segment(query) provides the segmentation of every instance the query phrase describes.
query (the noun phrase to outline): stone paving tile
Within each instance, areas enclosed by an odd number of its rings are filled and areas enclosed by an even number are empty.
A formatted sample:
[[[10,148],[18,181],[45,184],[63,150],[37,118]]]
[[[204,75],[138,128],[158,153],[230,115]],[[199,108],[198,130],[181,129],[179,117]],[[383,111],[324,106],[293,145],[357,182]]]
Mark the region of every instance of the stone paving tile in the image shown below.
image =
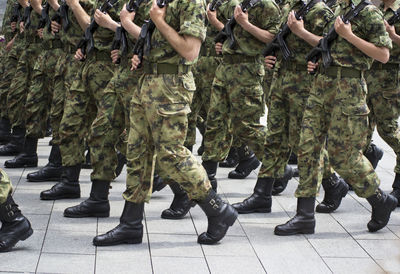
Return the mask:
[[[0,258],[0,270],[4,271],[17,272],[35,272],[36,270],[37,264],[41,255],[40,250],[24,249],[20,242],[17,247],[13,249],[13,252],[1,253]]]
[[[213,256],[219,256],[240,257],[236,259],[251,257],[256,257],[256,255],[250,242],[249,242],[247,237],[229,236],[225,236],[221,243],[213,246],[207,245],[202,246],[204,253],[206,257]]]
[[[128,274],[132,273],[143,274],[152,273],[152,269],[150,255],[149,253],[145,254],[142,252],[138,253],[138,252],[132,250],[118,251],[112,251],[98,250],[96,257],[96,274],[124,273]]]
[[[201,274],[210,273],[204,258],[172,257],[163,257],[153,256],[152,258],[154,273],[167,274],[187,273],[196,274]]]
[[[202,258],[204,257],[203,252],[201,246],[197,242],[197,235],[187,235],[165,234],[149,234],[150,248],[152,256],[160,256],[183,257],[195,257]]]
[[[353,273],[362,274],[374,274],[385,273],[385,271],[377,264],[370,258],[346,258],[343,257],[339,258],[324,258],[324,260],[334,274],[340,274]]]
[[[93,273],[95,266],[95,255],[89,255],[67,254],[42,253],[38,266],[37,271],[39,273]]]
[[[229,274],[235,274],[252,273],[250,274],[266,273],[257,257],[248,257],[242,258],[223,256],[207,256],[207,262],[209,266],[211,273],[215,273],[222,274],[224,273]]]
[[[92,240],[95,234],[91,232],[81,231],[68,231],[52,230],[48,230],[47,233],[43,248],[43,252],[52,253],[58,253],[81,254],[95,254],[95,248],[92,244]]]

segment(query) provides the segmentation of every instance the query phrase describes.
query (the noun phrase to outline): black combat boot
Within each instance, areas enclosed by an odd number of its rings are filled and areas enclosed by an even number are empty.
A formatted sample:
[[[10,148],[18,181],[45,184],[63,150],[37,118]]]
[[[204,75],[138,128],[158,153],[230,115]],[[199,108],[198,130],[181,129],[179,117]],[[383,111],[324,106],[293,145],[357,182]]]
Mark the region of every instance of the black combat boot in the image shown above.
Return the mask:
[[[271,195],[272,188],[274,184],[275,178],[258,178],[254,190],[253,194],[240,203],[236,203],[232,205],[237,211],[240,214],[254,213],[258,212],[265,213],[270,213],[271,211],[272,200]]]
[[[197,153],[199,156],[203,156],[202,155],[204,152],[204,137],[203,139],[200,146],[197,151]]]
[[[143,226],[142,224],[144,207],[144,203],[137,204],[131,202],[125,201],[125,205],[122,214],[120,218],[120,224],[113,229],[102,235],[96,236],[93,240],[93,244],[96,246],[110,246],[122,244],[138,244],[142,242],[143,234]]]
[[[398,205],[396,206],[400,207],[400,174],[398,173],[396,173],[394,181],[392,187],[393,187],[393,191],[390,194],[395,197],[398,201]]]
[[[281,178],[279,178],[275,179],[275,182],[273,186],[272,193],[273,196],[277,195],[281,193],[285,190],[287,186],[289,181],[294,177],[294,172],[291,166],[287,165],[286,164],[284,171],[284,176]]]
[[[217,179],[215,178],[217,170],[218,164],[218,162],[210,161],[203,161],[202,164],[208,175],[212,188],[216,193],[217,191]]]
[[[81,166],[82,169],[90,169],[92,168],[90,154],[90,150],[91,149],[87,148],[86,156],[85,157],[85,161]]]
[[[19,153],[15,158],[11,160],[7,160],[4,165],[7,168],[14,168],[33,167],[37,167],[38,161],[37,151],[38,139],[36,138],[26,137],[23,152]]]
[[[19,153],[23,151],[25,138],[25,128],[20,127],[16,127],[14,128],[13,128],[10,140],[10,142],[0,147],[0,156],[15,156],[19,154]]]
[[[21,212],[17,206],[10,194],[7,199],[6,202],[0,205],[0,221],[2,222],[2,226],[0,230],[0,252],[7,252],[11,250],[19,241],[23,241],[30,237],[33,233],[29,220],[21,214]]]
[[[183,145],[192,153],[193,151],[193,145]]]
[[[127,160],[126,159],[125,155],[118,151],[117,154],[117,159],[118,161],[117,166],[115,170],[116,178],[121,174],[123,168],[126,163]]]
[[[298,161],[297,156],[296,154],[292,152],[289,158],[288,164],[293,165],[297,165]]]
[[[153,186],[152,193],[160,191],[164,188],[166,187],[166,185],[163,180],[158,174],[154,174],[153,181]]]
[[[80,198],[80,191],[79,178],[81,167],[80,165],[71,166],[63,167],[63,171],[61,177],[61,181],[55,185],[49,190],[43,191],[41,192],[40,197],[43,200],[52,200],[67,199]]]
[[[315,197],[311,197],[307,198],[298,198],[297,203],[297,211],[296,215],[285,224],[276,226],[274,232],[275,235],[284,236],[299,234],[313,234],[315,229],[315,220],[314,215]]]
[[[57,181],[61,180],[62,168],[62,163],[60,150],[58,145],[53,145],[48,159],[48,164],[39,170],[35,172],[29,173],[27,176],[27,180],[31,182]]]
[[[6,143],[10,141],[11,135],[11,127],[10,120],[7,118],[1,118],[0,121],[0,143]]]
[[[375,232],[385,227],[389,221],[392,210],[393,211],[397,208],[398,201],[395,197],[389,194],[386,194],[379,189],[378,188],[375,194],[367,198],[367,202],[368,201],[372,208],[371,220],[369,222],[367,226],[370,232]]]
[[[226,159],[223,161],[219,163],[219,167],[228,168],[232,168],[237,166],[239,162],[239,156],[235,147],[231,147],[228,155]]]
[[[316,212],[321,213],[330,213],[336,210],[340,205],[342,200],[347,194],[349,190],[348,184],[341,178],[340,178],[334,173],[328,178],[322,178],[322,185],[324,189],[325,193],[323,201],[319,204],[318,204],[316,208]]]
[[[110,206],[108,198],[110,185],[110,181],[94,180],[92,181],[90,197],[86,200],[76,206],[70,207],[64,210],[64,217],[74,218],[97,217],[109,217],[110,211]]]
[[[174,182],[169,184],[170,187],[174,194],[174,198],[170,207],[162,212],[161,217],[161,218],[166,219],[180,219],[184,218],[189,211],[191,207],[195,206],[194,202],[190,200],[186,192],[178,183]]]
[[[257,169],[260,164],[253,151],[246,147],[248,146],[242,145],[238,150],[239,159],[239,163],[235,170],[234,170],[230,172],[229,171],[228,178],[235,179],[245,179],[253,170]]]
[[[369,160],[372,165],[375,170],[377,166],[379,161],[382,159],[384,153],[383,150],[382,150],[374,144],[372,144],[368,147],[367,151],[364,152],[364,156]]]
[[[237,218],[238,214],[234,208],[229,204],[225,202],[211,189],[209,193],[206,198],[198,203],[198,204],[205,213],[208,219],[208,226],[207,231],[199,235],[198,239],[198,243],[207,245],[214,244],[220,241],[225,235],[229,227],[233,225]]]

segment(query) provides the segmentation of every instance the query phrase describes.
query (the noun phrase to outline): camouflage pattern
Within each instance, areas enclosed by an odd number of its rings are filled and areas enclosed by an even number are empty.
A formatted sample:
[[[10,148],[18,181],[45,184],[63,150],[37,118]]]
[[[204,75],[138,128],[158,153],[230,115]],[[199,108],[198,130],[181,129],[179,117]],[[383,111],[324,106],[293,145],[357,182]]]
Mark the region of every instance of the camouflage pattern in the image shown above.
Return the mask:
[[[322,176],[321,175],[320,167],[322,160],[322,151],[326,143],[331,165],[347,183],[351,184],[356,194],[361,197],[369,197],[375,193],[380,183],[378,177],[369,161],[362,153],[366,143],[369,110],[366,103],[367,87],[363,74],[359,77],[347,77],[338,66],[336,77],[323,74],[317,75],[309,96],[303,118],[298,155],[298,164],[300,176],[300,182],[296,192],[296,197],[314,197],[318,191]],[[380,12],[374,6],[367,6],[359,15],[352,26],[353,33],[378,46],[391,47],[391,42],[385,30]],[[340,38],[334,44],[331,50],[334,64],[341,64],[345,67],[352,66],[357,69],[363,70],[368,68],[372,62],[372,58],[368,57],[345,40]],[[346,3],[340,3],[335,14],[340,15],[350,10]]]
[[[203,161],[223,161],[228,155],[232,138],[230,132],[237,138],[237,143],[248,145],[256,154],[257,158],[261,159],[263,155],[263,145],[266,132],[266,128],[260,124],[260,117],[264,114],[265,106],[263,83],[265,72],[261,53],[265,45],[243,29],[239,24],[233,30],[238,43],[236,50],[229,49],[229,39],[223,44],[223,59],[234,55],[244,60],[233,64],[223,60],[216,70],[211,93],[210,107],[208,112],[207,129],[204,137],[205,145],[205,150],[202,157]],[[249,15],[249,21],[253,24],[274,34],[278,33],[280,18],[279,7],[271,0],[262,0],[258,5],[248,11]],[[233,15],[234,7],[240,3],[236,1],[229,1],[220,6],[218,12],[227,20]],[[243,58],[250,57],[254,57],[253,62]]]
[[[17,67],[7,95],[7,108],[8,114],[12,127],[25,127],[26,114],[25,107],[27,95],[33,74],[34,67],[38,56],[42,50],[41,44],[42,40],[38,36],[36,32],[37,26],[40,18],[39,14],[32,10],[31,17],[31,26],[27,29],[24,30],[23,37],[23,50],[19,58]]]
[[[368,87],[367,103],[370,110],[369,121],[369,130],[366,150],[370,149],[372,135],[376,126],[379,134],[385,141],[392,148],[396,154],[396,160],[395,173],[400,173],[400,132],[397,121],[400,114],[400,86],[399,82],[400,48],[397,44],[393,43],[393,48],[391,51],[391,56],[388,64],[394,67],[387,69],[379,69],[377,68],[366,71],[365,75]],[[380,6],[380,10],[384,13],[384,17],[387,21],[400,6],[400,1],[396,0],[393,4],[392,8],[388,8],[385,12],[383,3]],[[396,33],[400,33],[400,23],[396,23],[395,26]]]
[[[2,204],[6,202],[7,198],[12,191],[12,186],[11,181],[9,177],[4,170],[0,168],[0,204]]]
[[[270,177],[275,178],[281,178],[284,173],[284,169],[288,161],[291,151],[297,154],[298,147],[300,136],[300,129],[304,110],[310,90],[312,86],[313,76],[309,75],[306,70],[306,55],[313,47],[291,32],[287,37],[286,42],[294,57],[286,62],[283,60],[280,51],[277,57],[278,59],[276,78],[272,81],[269,103],[269,109],[267,121],[267,125],[268,129],[265,144],[265,156],[262,161],[263,165],[259,173],[260,178]],[[319,36],[323,36],[323,32],[328,22],[333,21],[333,13],[322,1],[313,6],[303,20],[305,29],[314,34]],[[290,10],[299,10],[301,2],[300,1],[291,1]],[[328,169],[325,173],[330,173],[328,162],[323,165]],[[282,22],[286,23],[288,15],[286,11],[286,17]]]
[[[181,184],[192,200],[203,200],[211,188],[206,172],[187,148],[183,146],[186,136],[188,124],[187,116],[190,111],[190,106],[195,88],[195,84],[192,72],[175,74],[145,74],[141,76],[137,89],[132,87],[132,99],[130,109],[130,124],[127,153],[127,188],[123,194],[125,200],[136,203],[149,202],[152,190],[152,179],[156,163],[159,175],[169,181],[173,180]],[[179,34],[195,37],[201,40],[205,39],[205,3],[200,0],[181,2],[176,0],[167,6],[165,22],[175,29],[180,29]],[[196,62],[187,62],[173,50],[171,46],[158,30],[154,31],[152,38],[152,48],[148,56],[145,56],[145,61],[158,63],[181,64],[189,65]],[[181,16],[172,16],[178,14]]]

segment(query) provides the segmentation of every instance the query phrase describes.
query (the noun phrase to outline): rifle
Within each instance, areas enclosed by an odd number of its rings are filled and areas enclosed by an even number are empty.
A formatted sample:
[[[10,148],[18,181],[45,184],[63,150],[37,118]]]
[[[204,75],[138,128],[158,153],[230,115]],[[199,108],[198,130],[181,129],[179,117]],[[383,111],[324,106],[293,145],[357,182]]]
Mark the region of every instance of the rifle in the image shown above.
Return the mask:
[[[223,4],[221,2],[220,0],[214,0],[210,3],[209,8],[210,11],[214,11]]]
[[[395,11],[394,10],[394,15],[387,20],[387,23],[392,26],[398,22],[400,21],[400,8],[398,9]]]
[[[22,7],[19,3],[15,3],[12,10],[12,14],[10,20],[11,23],[15,22],[19,22],[18,21],[20,17],[20,13],[19,11]]]
[[[269,43],[263,52],[263,56],[276,56],[276,50],[280,50],[285,61],[292,57],[292,53],[288,47],[286,41],[286,39],[291,32],[290,28],[288,27],[287,23],[285,23],[278,34],[275,37],[272,42]],[[308,13],[320,0],[311,0],[308,4],[303,0],[301,0],[301,6],[299,10],[295,14],[296,20],[302,20]]]
[[[323,61],[324,68],[328,68],[332,62],[332,57],[330,53],[330,48],[332,44],[338,37],[338,35],[335,30],[335,26],[332,26],[327,35],[322,38],[317,46],[310,51],[306,58],[307,62],[310,61],[316,64],[321,57]],[[351,10],[342,17],[343,23],[347,24],[356,17],[357,17],[360,12],[367,6],[371,4],[368,0],[362,0],[356,7],[352,2]],[[315,71],[311,73],[312,75]]]
[[[236,48],[237,44],[237,42],[234,36],[233,31],[235,27],[237,24],[236,20],[233,15],[227,22],[224,27],[217,35],[214,39],[215,43],[224,43],[228,38],[230,41],[229,47],[232,49]],[[240,5],[241,8],[243,12],[246,12],[260,2],[260,0],[244,0]]]
[[[65,1],[66,0],[61,0],[61,3],[59,8],[56,13],[51,19],[51,21],[55,21],[59,24],[63,24],[61,25],[66,33],[70,25],[70,22],[68,13],[69,7]]]
[[[140,59],[140,63],[138,66],[139,69],[141,67],[144,54],[148,55],[150,51],[151,47],[151,38],[156,26],[155,26],[154,22],[150,19],[146,20],[142,27],[137,41],[134,47],[133,51],[133,55],[137,55]],[[164,8],[167,4],[171,3],[174,0],[157,0],[157,4],[160,8]],[[146,53],[145,50],[145,45],[146,47]]]
[[[49,3],[45,3],[42,8],[41,17],[39,22],[38,25],[37,29],[41,29],[45,27],[50,21],[49,14],[50,5]],[[49,27],[48,29],[49,33],[51,30]]]
[[[90,53],[94,48],[94,40],[93,36],[99,26],[93,17],[91,20],[90,25],[86,28],[85,33],[83,37],[79,42],[77,46],[78,49],[81,49],[83,55],[86,55]],[[99,10],[104,13],[106,13],[120,0],[106,0],[100,8]],[[84,59],[80,60],[84,62]]]
[[[24,22],[24,28],[27,29],[30,27],[31,23],[31,13],[33,9],[31,5],[27,6],[24,10],[24,13],[22,18],[21,21]]]
[[[121,26],[116,29],[116,31],[114,39],[112,45],[111,50],[117,50],[117,49],[121,50],[121,56],[125,56],[127,52],[127,38],[125,29]],[[132,12],[137,12],[140,6],[144,1],[145,0],[130,0],[127,4],[126,6],[126,10],[131,13]],[[120,57],[116,62],[116,64],[120,64]]]
[[[336,6],[337,0],[324,0],[324,2],[328,7],[332,9],[332,8],[335,4]]]

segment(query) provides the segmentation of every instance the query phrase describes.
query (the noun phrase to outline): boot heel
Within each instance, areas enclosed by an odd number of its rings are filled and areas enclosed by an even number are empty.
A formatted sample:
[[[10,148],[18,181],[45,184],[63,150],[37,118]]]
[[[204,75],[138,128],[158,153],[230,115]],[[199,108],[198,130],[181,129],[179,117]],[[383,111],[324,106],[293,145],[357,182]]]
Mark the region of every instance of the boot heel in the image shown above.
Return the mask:
[[[343,198],[346,197],[347,194],[349,190],[348,188],[344,188],[341,193],[341,197]]]
[[[258,168],[260,164],[260,161],[258,159],[254,159],[254,160],[250,167],[253,169],[253,170]]]
[[[142,243],[142,237],[138,238],[128,239],[124,241],[124,242],[128,244],[138,244]]]
[[[23,236],[22,234],[21,241],[24,241],[28,238],[33,234],[33,230],[31,227]]]
[[[315,232],[315,228],[309,228],[307,229],[303,229],[301,232],[301,234],[314,234]]]
[[[110,213],[108,212],[105,213],[103,212],[99,213],[95,213],[94,212],[93,217],[104,218],[106,218],[110,216]]]
[[[234,224],[238,217],[238,213],[237,211],[233,209],[233,211],[231,210],[232,211],[230,215],[225,219],[225,223],[229,226],[232,226]]]

